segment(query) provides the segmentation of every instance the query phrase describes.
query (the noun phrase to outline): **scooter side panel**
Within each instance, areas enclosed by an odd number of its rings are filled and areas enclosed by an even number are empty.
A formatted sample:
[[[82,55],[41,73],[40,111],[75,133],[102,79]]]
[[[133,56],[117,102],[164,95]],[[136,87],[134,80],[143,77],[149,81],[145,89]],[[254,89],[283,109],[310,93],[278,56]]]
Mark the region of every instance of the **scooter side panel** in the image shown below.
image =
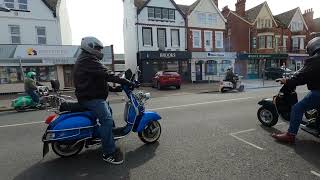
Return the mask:
[[[54,133],[54,140],[68,141],[72,141],[90,137],[94,137],[95,135],[96,130],[95,129],[97,125],[93,115],[89,112],[84,112],[80,113],[73,113],[63,114],[58,117],[54,122],[54,124],[50,124],[50,126],[47,131],[48,132]]]
[[[30,106],[34,103],[33,102],[30,96],[23,96],[19,97],[17,99],[13,100],[12,107],[19,107]]]
[[[161,119],[160,115],[155,112],[150,111],[146,111],[142,116],[139,124],[137,128],[138,129],[134,129],[134,132],[142,132],[147,124],[152,121],[157,121]]]

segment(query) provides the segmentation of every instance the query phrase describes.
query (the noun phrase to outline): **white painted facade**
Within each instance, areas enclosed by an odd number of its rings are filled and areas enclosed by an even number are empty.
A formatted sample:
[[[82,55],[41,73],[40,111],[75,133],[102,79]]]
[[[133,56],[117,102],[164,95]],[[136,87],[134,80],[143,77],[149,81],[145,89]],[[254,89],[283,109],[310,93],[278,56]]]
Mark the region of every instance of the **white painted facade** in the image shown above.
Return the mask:
[[[255,21],[256,25],[257,23],[257,28],[273,28],[275,23],[276,26],[277,24],[273,17],[272,13],[269,8],[266,2],[265,2]]]
[[[46,39],[46,45],[54,45],[71,44],[71,30],[69,22],[65,0],[58,0],[57,17],[54,17],[53,13],[42,0],[28,0],[28,12],[18,11],[4,12],[0,12],[0,44],[12,44],[11,35],[9,25],[15,25],[19,26],[20,30],[20,44],[38,44],[38,41],[36,27],[45,27]],[[14,0],[15,4],[15,9],[19,9],[17,4],[18,0]],[[4,0],[0,0],[0,4],[3,4]]]
[[[186,26],[184,17],[180,13],[175,7],[170,0],[151,0],[139,13],[137,8],[134,4],[134,0],[124,0],[124,44],[125,58],[126,68],[136,69],[137,65],[137,52],[142,51],[158,51],[161,49],[164,51],[186,51]],[[151,18],[148,17],[148,7],[157,7],[162,8],[175,9],[175,19],[163,21],[159,19]],[[158,47],[158,28],[165,29],[166,35],[166,45],[163,49]],[[152,34],[152,45],[144,45],[143,38],[143,28],[151,28]],[[171,41],[171,29],[179,30],[179,46],[172,46]]]
[[[225,30],[226,28],[226,20],[220,12],[220,11],[213,2],[212,0],[201,0],[199,3],[187,18],[188,20],[188,27],[206,28],[213,29],[218,29]],[[200,21],[199,20],[198,15],[199,17],[199,13],[203,13],[207,15],[213,15],[213,19],[214,19],[213,23],[203,23]]]

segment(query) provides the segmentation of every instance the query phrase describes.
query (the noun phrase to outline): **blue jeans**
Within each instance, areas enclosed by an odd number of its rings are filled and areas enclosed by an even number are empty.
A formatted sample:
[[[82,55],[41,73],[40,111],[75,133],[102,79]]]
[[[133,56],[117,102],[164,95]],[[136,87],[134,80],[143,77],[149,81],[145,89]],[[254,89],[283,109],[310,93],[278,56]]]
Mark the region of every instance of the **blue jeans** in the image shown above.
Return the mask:
[[[40,102],[39,97],[39,96],[36,91],[37,90],[28,90],[30,91],[26,91],[26,92],[31,98],[35,103],[39,103]]]
[[[297,135],[296,134],[298,133],[299,127],[302,121],[303,115],[305,112],[320,107],[320,91],[311,91],[299,102],[294,105],[291,111],[290,124],[288,131],[289,133]]]
[[[114,153],[116,149],[115,144],[115,143],[112,131],[113,127],[113,120],[112,116],[111,109],[108,104],[104,99],[95,99],[89,101],[81,102],[82,106],[83,105],[90,110],[95,114],[99,121],[99,129],[98,127],[99,132],[102,142],[103,153],[107,155],[110,154]]]

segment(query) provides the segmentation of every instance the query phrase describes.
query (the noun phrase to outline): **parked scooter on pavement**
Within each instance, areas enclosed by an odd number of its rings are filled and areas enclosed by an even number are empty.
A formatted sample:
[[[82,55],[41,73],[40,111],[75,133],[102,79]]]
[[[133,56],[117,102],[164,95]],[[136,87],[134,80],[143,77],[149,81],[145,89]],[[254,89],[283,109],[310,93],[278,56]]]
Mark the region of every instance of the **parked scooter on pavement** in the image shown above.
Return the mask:
[[[221,93],[227,92],[230,91],[237,90],[239,92],[243,92],[244,90],[244,85],[242,83],[241,78],[243,77],[236,75],[237,76],[233,79],[236,81],[236,85],[235,85],[230,81],[222,80],[220,83],[220,87],[219,89]]]
[[[262,106],[258,110],[257,115],[259,120],[264,126],[271,127],[278,123],[279,116],[285,120],[290,122],[290,115],[292,106],[298,102],[298,97],[295,89],[290,89],[285,85],[283,85],[278,94],[272,98],[264,99],[257,103]],[[316,109],[306,112],[305,115],[306,119],[303,120],[301,124],[301,129],[319,138],[320,126],[320,117],[318,113],[320,109],[320,107]]]
[[[58,95],[52,96],[50,101],[58,102],[59,107],[59,111],[47,118],[45,122],[48,126],[43,136],[42,140],[44,144],[43,147],[43,158],[49,151],[49,145],[50,143],[54,153],[61,157],[70,157],[76,155],[81,152],[84,147],[88,148],[94,145],[100,145],[101,141],[98,129],[97,119],[92,112],[84,108],[79,104],[75,102],[69,102]],[[122,88],[125,93],[127,98],[124,111],[124,119],[126,123],[125,127],[113,128],[114,139],[117,140],[125,137],[131,132],[136,132],[141,140],[146,144],[155,143],[160,138],[161,132],[161,126],[159,122],[161,118],[156,112],[146,111],[144,106],[146,101],[150,98],[150,94],[139,91],[135,91],[131,88],[122,84]],[[134,75],[130,69],[126,71],[124,77],[131,80],[131,81],[135,79],[135,73]],[[137,86],[139,82],[135,81]]]
[[[40,98],[40,103],[38,103],[34,102],[30,96],[28,95],[21,96],[11,101],[11,107],[12,107],[18,112],[23,112],[29,109],[38,109],[42,110],[46,108],[46,106],[44,102],[44,97],[49,95],[49,88],[46,86],[38,86],[36,92],[39,94]]]

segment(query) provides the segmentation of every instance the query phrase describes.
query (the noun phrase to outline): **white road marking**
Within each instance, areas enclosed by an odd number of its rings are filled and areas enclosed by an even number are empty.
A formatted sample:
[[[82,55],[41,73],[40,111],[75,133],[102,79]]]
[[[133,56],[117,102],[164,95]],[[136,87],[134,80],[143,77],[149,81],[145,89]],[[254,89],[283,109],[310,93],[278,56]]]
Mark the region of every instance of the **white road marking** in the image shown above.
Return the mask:
[[[209,104],[217,103],[228,102],[233,101],[244,100],[256,98],[258,97],[244,97],[246,98],[229,99],[213,101],[198,103],[189,104],[173,106],[163,107],[160,108],[148,109],[152,111],[159,110],[170,109],[183,107],[187,107],[200,105]],[[4,125],[0,126],[0,128],[11,127],[23,126],[28,125],[43,123],[43,121],[37,121],[35,122],[26,123],[16,124]]]
[[[242,100],[244,100],[256,98],[258,97],[246,97],[244,98],[229,99],[223,100],[212,101],[199,103],[187,104],[183,105],[171,106],[158,108],[150,109],[148,109],[152,111],[157,110],[172,109],[176,108],[185,107],[187,107],[201,105],[210,104],[217,103],[228,102]]]
[[[234,135],[246,132],[255,131],[257,129],[247,129],[249,130],[245,130],[233,133],[230,133],[230,135]]]
[[[233,134],[230,134],[230,135],[238,140],[243,142],[249,145],[251,145],[251,146],[260,150],[262,150],[264,149],[258,146],[243,139],[238,137]]]
[[[311,173],[319,177],[320,177],[320,173],[318,173],[314,171],[310,171]]]
[[[4,125],[0,126],[0,128],[11,127],[23,126],[28,125],[37,124],[44,123],[44,121],[38,121],[34,122],[24,123],[18,124]]]

